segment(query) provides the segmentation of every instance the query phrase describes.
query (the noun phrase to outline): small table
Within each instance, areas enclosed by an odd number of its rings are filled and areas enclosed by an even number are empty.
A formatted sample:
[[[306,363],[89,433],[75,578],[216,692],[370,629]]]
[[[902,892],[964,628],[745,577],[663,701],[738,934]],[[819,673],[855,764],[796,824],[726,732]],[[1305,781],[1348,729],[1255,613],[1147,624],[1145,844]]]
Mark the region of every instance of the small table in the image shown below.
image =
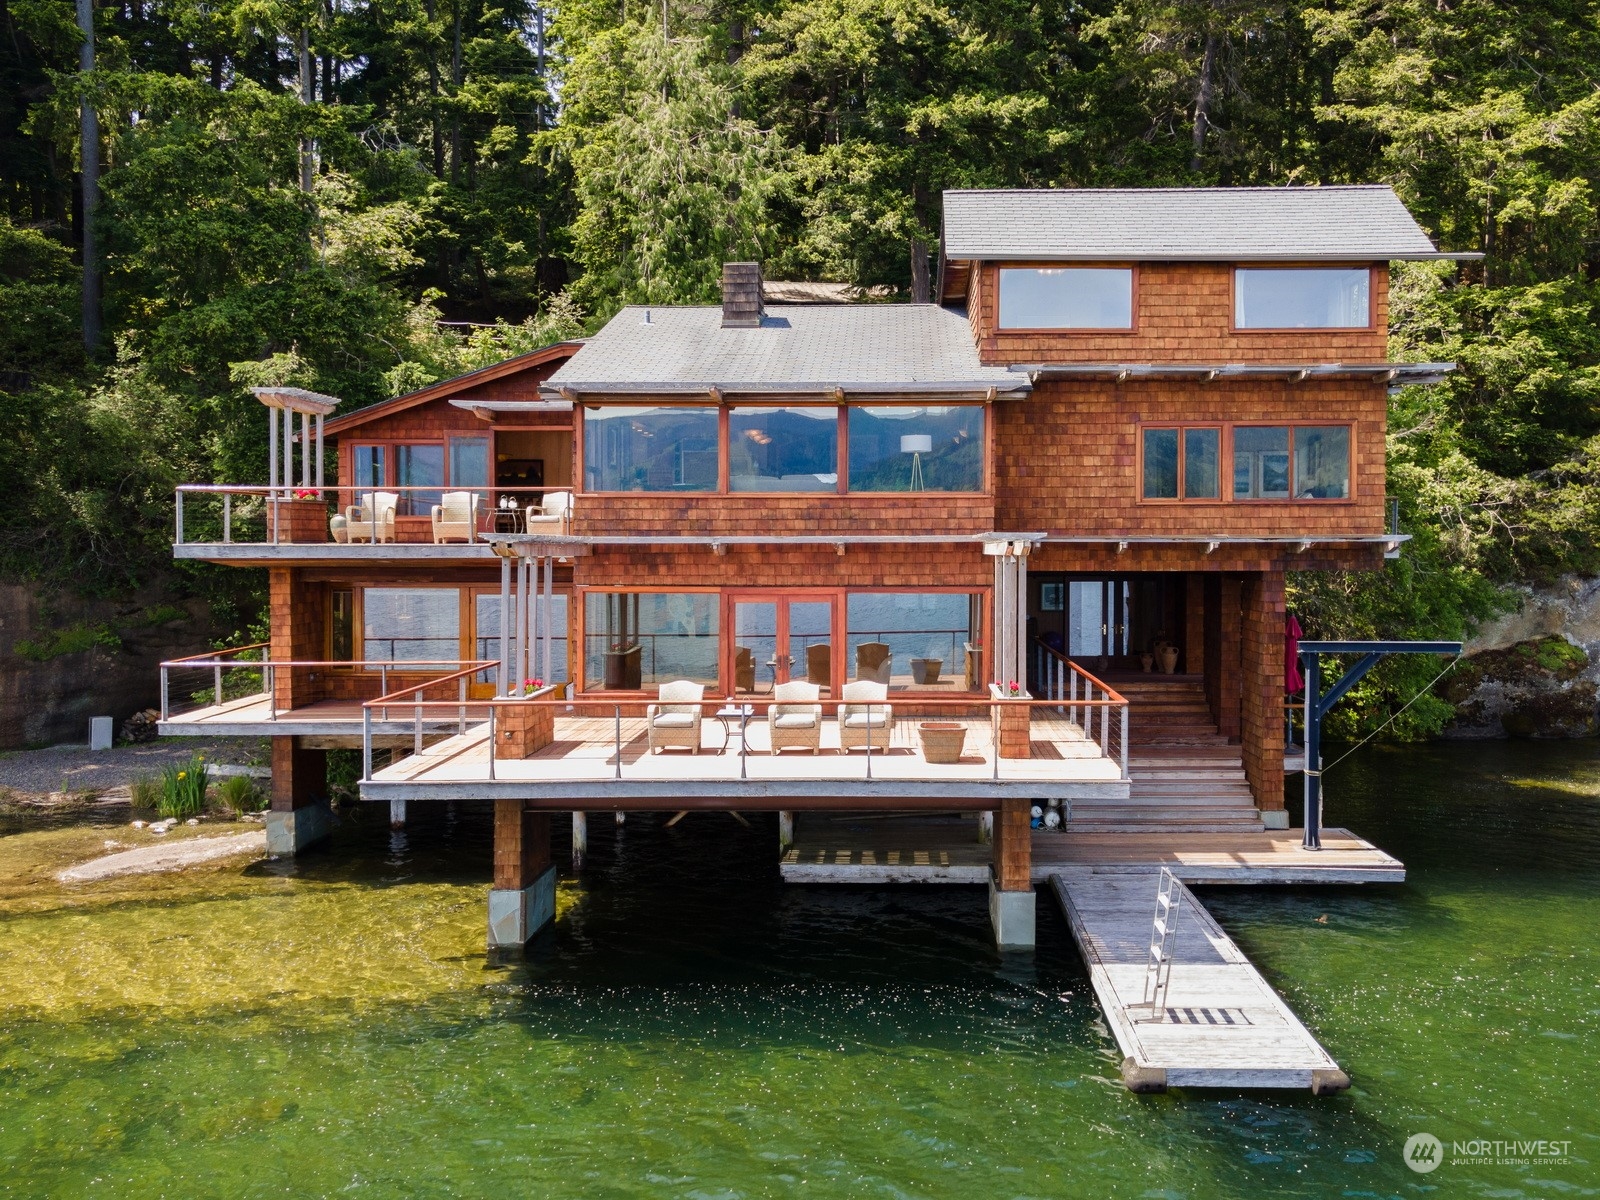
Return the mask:
[[[524,511],[520,508],[503,509],[499,508],[493,510],[493,532],[503,534],[525,533]]]
[[[745,742],[745,731],[749,717],[754,716],[754,706],[735,704],[731,700],[721,708],[713,712],[713,716],[718,720],[722,727],[724,735],[724,741],[719,753],[726,753],[731,735],[731,730],[729,724],[730,720],[738,720],[740,724],[741,750],[747,749]]]

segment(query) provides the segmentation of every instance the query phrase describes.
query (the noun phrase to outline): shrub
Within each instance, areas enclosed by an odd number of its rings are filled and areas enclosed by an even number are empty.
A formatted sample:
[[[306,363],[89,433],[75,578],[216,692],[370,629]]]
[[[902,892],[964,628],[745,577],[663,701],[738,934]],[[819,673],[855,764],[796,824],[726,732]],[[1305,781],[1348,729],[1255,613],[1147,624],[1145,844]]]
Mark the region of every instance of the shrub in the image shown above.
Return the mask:
[[[143,775],[133,779],[130,785],[131,802],[133,809],[152,810],[158,808],[163,794],[162,778],[151,775]]]
[[[204,810],[207,787],[207,770],[202,758],[196,755],[186,764],[174,764],[164,769],[161,780],[161,795],[157,806],[159,815],[166,817],[184,818],[197,815]]]
[[[216,788],[216,796],[220,807],[233,814],[256,812],[265,807],[266,797],[251,776],[235,775],[222,779]]]

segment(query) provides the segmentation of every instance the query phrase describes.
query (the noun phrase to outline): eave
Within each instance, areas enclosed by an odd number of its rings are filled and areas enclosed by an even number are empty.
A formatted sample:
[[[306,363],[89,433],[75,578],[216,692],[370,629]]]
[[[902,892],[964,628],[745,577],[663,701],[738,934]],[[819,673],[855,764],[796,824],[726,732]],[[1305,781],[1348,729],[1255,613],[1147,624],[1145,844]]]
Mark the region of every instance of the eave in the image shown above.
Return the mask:
[[[1041,379],[1108,379],[1117,382],[1140,379],[1196,379],[1204,381],[1223,379],[1282,379],[1294,381],[1335,378],[1361,378],[1380,379],[1393,386],[1436,384],[1456,369],[1456,363],[1197,363],[1175,364],[1084,362],[1043,362],[1011,365],[1008,370],[1026,375],[1035,382]]]
[[[986,380],[966,381],[901,381],[891,382],[791,381],[778,382],[664,381],[609,381],[575,382],[541,388],[541,396],[577,403],[632,402],[642,397],[693,397],[714,401],[730,396],[770,398],[793,398],[837,404],[849,399],[936,398],[950,400],[1008,400],[1025,398],[1032,390],[1031,382]]]

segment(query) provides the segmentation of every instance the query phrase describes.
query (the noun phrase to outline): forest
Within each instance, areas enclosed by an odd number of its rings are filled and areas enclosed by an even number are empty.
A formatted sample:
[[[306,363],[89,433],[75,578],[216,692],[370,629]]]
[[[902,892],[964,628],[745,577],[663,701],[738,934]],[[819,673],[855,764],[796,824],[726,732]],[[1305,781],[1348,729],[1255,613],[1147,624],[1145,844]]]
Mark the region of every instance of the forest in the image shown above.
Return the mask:
[[[599,325],[622,304],[712,301],[724,259],[761,259],[768,277],[838,281],[905,301],[929,298],[944,187],[1053,187],[1391,183],[1443,249],[1483,251],[1481,262],[1396,265],[1392,301],[1393,358],[1461,364],[1442,387],[1402,389],[1391,401],[1388,483],[1412,542],[1383,574],[1295,579],[1294,601],[1308,630],[1328,635],[1453,638],[1510,604],[1508,585],[1600,571],[1600,88],[1600,4],[1590,0],[1322,0],[1313,4],[1253,0],[577,0],[551,8],[519,0],[0,0],[0,454],[9,489],[0,513],[0,576],[115,596],[161,581],[207,595],[222,622],[245,628],[260,601],[246,572],[176,566],[169,555],[173,487],[179,482],[264,480],[266,443],[248,384],[292,382],[363,405]],[[1428,680],[1433,663],[1395,659],[1353,698],[1351,721],[1374,723]],[[85,303],[82,108],[94,116],[99,182]],[[1449,706],[1431,697],[1407,710],[1401,732],[1425,733],[1449,718]]]

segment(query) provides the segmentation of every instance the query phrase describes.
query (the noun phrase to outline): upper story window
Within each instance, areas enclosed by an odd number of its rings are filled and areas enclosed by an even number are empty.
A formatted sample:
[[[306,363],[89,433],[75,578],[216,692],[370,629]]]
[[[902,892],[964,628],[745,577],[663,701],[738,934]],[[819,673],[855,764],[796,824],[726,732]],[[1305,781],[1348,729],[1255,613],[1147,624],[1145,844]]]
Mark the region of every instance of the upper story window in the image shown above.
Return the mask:
[[[729,489],[735,492],[783,492],[836,491],[838,479],[838,409],[834,407],[751,407],[732,407],[729,418]]]
[[[468,489],[488,486],[489,441],[485,437],[452,437],[446,442],[403,442],[351,445],[351,483],[356,490],[381,490],[393,487],[400,489],[398,516],[427,517],[446,489]]]
[[[912,491],[967,492],[982,491],[984,475],[984,408],[976,405],[952,406],[853,406],[849,408],[848,443],[849,491],[854,492],[889,492]]]
[[[999,328],[1004,329],[1051,329],[1124,330],[1133,328],[1133,272],[1131,268],[1077,267],[1003,268],[999,271]]]
[[[1141,496],[1146,500],[1342,500],[1350,498],[1351,434],[1349,425],[1237,425],[1227,426],[1144,426],[1141,432]],[[1232,458],[1231,493],[1223,495],[1224,462]]]
[[[1237,329],[1259,329],[1342,328],[1367,329],[1373,324],[1370,303],[1370,269],[1363,268],[1237,268],[1234,273],[1234,324]]]
[[[718,487],[718,409],[708,406],[618,407],[586,407],[584,414],[584,477],[586,490],[602,492],[639,491],[662,492],[716,491]]]

